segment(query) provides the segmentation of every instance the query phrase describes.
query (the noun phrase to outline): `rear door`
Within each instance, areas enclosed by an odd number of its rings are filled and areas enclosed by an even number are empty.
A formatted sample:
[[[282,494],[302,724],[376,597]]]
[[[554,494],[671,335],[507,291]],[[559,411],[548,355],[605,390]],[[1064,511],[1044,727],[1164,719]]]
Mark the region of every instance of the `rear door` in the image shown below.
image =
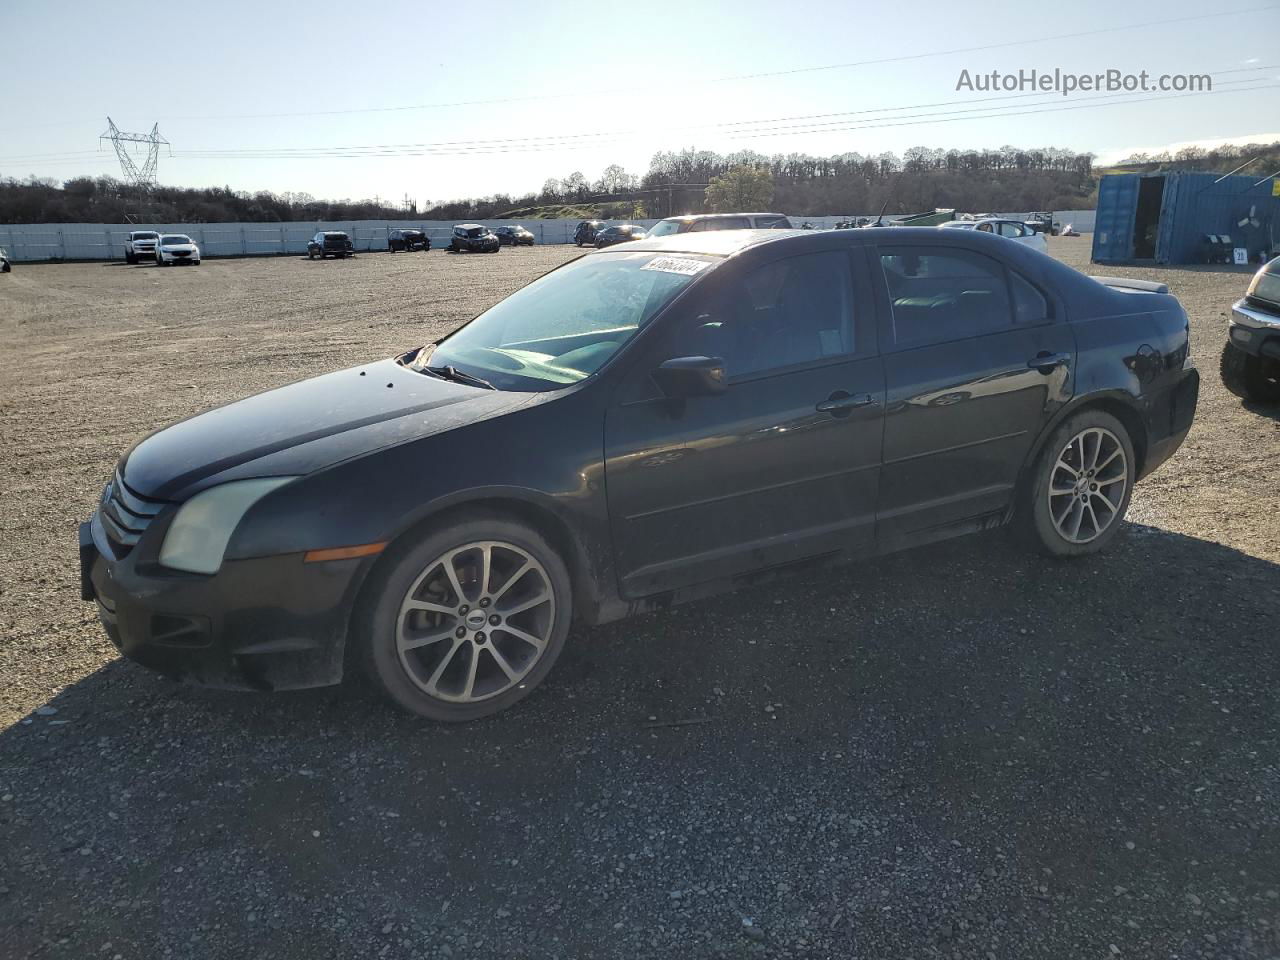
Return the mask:
[[[775,259],[749,268],[728,264],[662,321],[607,412],[605,438],[607,492],[621,591],[625,597],[642,596],[843,550],[872,552],[879,471],[884,389],[865,259],[837,250]],[[659,363],[678,356],[722,357],[729,377],[725,393],[676,401],[663,397],[648,375]]]
[[[886,242],[877,246],[872,257],[877,279],[887,396],[883,465],[877,513],[877,533],[888,545],[940,535],[950,525],[999,515],[1009,503],[1025,457],[1044,424],[1071,397],[1075,347],[1071,326],[1060,320],[1052,297],[997,259],[958,246]]]

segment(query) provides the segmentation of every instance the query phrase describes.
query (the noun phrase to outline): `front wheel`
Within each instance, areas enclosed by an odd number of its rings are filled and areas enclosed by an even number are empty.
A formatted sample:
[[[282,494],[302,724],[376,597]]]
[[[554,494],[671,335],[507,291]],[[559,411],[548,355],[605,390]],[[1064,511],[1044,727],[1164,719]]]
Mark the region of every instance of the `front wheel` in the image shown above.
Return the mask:
[[[1230,392],[1240,398],[1256,402],[1271,403],[1280,402],[1280,360],[1250,355],[1239,349],[1229,341],[1224,346],[1220,362],[1220,372],[1223,383]]]
[[[367,672],[390,698],[408,711],[439,721],[468,721],[499,712],[528,695],[548,674],[564,646],[572,610],[570,579],[564,561],[536,530],[499,514],[475,512],[392,548],[372,580],[361,623]]]
[[[1130,435],[1118,419],[1100,410],[1085,410],[1068,418],[1051,436],[1024,487],[1018,522],[1028,539],[1052,556],[1067,557],[1092,554],[1104,548],[1117,533],[1128,507],[1136,475],[1136,456]]]

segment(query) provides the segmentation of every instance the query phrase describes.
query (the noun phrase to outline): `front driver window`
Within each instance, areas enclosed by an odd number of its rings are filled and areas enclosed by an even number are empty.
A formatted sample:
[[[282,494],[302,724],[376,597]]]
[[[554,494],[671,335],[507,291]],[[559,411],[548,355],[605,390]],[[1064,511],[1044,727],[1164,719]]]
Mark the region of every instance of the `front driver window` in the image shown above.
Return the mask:
[[[677,327],[668,352],[670,356],[707,356],[724,358],[729,378],[740,378],[854,353],[852,286],[848,256],[841,250],[788,258],[758,267],[744,275],[731,278],[693,318]]]

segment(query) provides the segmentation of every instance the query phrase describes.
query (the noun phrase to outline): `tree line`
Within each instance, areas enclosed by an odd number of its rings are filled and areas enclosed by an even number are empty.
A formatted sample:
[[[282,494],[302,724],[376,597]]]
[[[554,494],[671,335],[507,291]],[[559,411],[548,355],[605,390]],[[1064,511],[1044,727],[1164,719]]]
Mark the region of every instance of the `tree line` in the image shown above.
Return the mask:
[[[707,187],[716,179],[744,168],[769,177],[773,209],[799,216],[917,212],[942,207],[971,211],[1081,209],[1094,205],[1098,176],[1093,155],[1063,149],[1006,147],[958,151],[916,146],[902,153],[814,155],[799,153],[765,155],[751,150],[726,153],[692,149],[655,152],[646,172],[636,175],[613,163],[593,181],[579,171],[547,180],[539,191],[521,195],[503,193],[433,204],[422,210],[369,200],[322,200],[300,192],[237,191],[227,187],[202,188],[158,187],[144,192],[113,177],[77,177],[61,183],[49,178],[0,178],[0,223],[73,222],[225,222],[334,221],[368,219],[415,219],[462,220],[498,218],[515,210],[523,218],[562,215],[567,208],[607,216],[658,217],[710,209]],[[1175,154],[1135,155],[1121,164],[1142,169],[1229,169],[1256,155],[1280,166],[1280,143],[1183,149]]]

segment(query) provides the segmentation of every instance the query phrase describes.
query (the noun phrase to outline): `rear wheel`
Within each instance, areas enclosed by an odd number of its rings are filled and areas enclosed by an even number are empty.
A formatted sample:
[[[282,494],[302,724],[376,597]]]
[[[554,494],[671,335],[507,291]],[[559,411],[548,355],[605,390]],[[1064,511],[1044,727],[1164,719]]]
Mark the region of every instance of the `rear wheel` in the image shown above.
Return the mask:
[[[499,712],[528,695],[546,676],[563,648],[572,610],[570,580],[564,562],[536,530],[499,514],[475,513],[460,518],[413,541],[397,545],[371,584],[359,627],[363,632],[366,669],[384,692],[405,709],[438,721],[467,721]]]
[[[1136,474],[1136,459],[1133,444],[1124,426],[1116,418],[1100,410],[1086,410],[1068,418],[1051,436],[1024,487],[1018,522],[1027,538],[1051,555],[1063,558],[1099,552],[1117,534],[1129,503]]]
[[[1280,360],[1250,355],[1239,349],[1228,341],[1224,346],[1220,362],[1220,372],[1223,383],[1231,393],[1243,399],[1257,402],[1272,403],[1280,402]]]

